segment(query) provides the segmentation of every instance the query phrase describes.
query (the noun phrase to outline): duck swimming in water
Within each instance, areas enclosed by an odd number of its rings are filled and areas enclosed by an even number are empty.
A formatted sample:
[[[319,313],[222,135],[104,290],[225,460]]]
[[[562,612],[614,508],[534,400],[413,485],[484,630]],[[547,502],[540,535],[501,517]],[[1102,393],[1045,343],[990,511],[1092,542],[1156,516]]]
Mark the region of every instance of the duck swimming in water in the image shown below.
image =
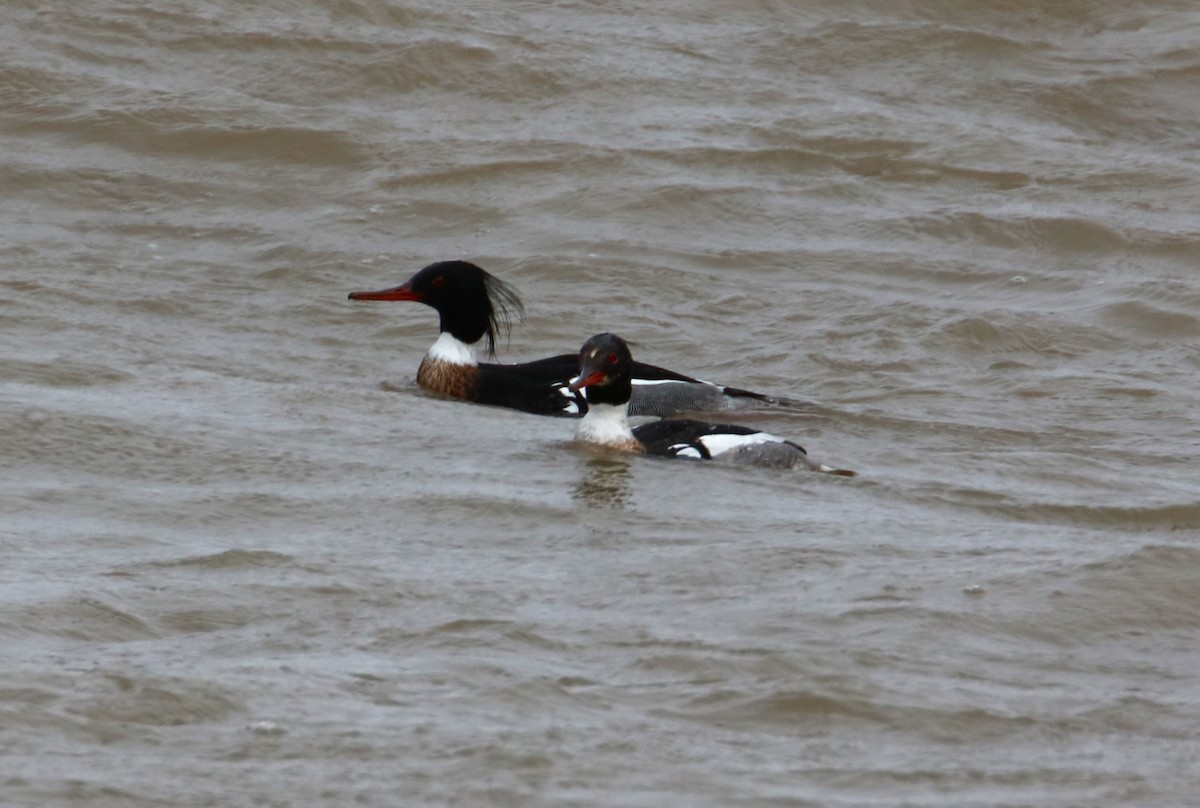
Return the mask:
[[[628,422],[628,409],[633,390],[632,375],[633,360],[627,343],[615,334],[603,333],[590,338],[580,349],[578,375],[567,384],[570,390],[587,390],[589,407],[576,431],[576,440],[623,450],[665,457],[723,461],[751,465],[785,468],[800,468],[843,476],[855,476],[855,472],[836,468],[811,460],[802,446],[784,438],[744,426],[685,419],[660,420],[631,428]]]
[[[417,373],[418,384],[429,391],[469,401],[507,407],[544,415],[582,416],[588,410],[588,395],[583,389],[573,390],[567,384],[579,367],[576,354],[565,354],[518,364],[479,363],[477,353],[481,343],[487,357],[494,357],[497,334],[508,331],[513,318],[523,318],[524,308],[515,289],[471,262],[455,260],[430,264],[400,286],[374,291],[351,292],[348,298],[355,300],[422,302],[439,312],[441,334],[423,359]],[[725,411],[763,404],[772,404],[781,401],[760,393],[715,384],[652,365],[634,361],[630,367],[632,390],[630,414],[668,416],[684,412]]]

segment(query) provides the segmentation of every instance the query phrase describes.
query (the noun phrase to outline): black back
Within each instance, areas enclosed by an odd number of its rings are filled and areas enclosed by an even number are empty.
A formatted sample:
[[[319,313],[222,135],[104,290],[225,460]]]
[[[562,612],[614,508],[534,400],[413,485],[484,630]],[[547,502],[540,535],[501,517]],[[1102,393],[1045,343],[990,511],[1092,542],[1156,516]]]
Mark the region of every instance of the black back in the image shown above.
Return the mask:
[[[566,355],[515,365],[479,364],[480,382],[476,399],[480,403],[512,408],[539,415],[579,416],[587,412],[587,402],[582,392],[573,392],[567,389],[567,381],[573,374],[572,369],[576,362],[574,355]]]

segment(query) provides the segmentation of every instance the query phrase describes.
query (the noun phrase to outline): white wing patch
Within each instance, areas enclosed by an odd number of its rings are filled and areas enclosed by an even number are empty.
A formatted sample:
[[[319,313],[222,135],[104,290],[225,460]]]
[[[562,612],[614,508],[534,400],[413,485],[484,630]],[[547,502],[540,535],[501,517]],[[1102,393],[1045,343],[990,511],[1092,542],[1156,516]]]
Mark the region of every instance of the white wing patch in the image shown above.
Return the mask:
[[[676,457],[698,459],[702,459],[703,455],[696,447],[690,444],[681,444],[673,444],[667,449]]]
[[[566,413],[574,415],[579,413],[580,409],[576,393],[572,392],[565,384],[555,384],[554,387],[566,400],[562,411]]]
[[[703,445],[714,458],[723,453],[736,449],[759,444],[773,442],[785,443],[785,439],[765,432],[757,432],[749,434],[741,434],[721,433],[702,435],[696,441]]]

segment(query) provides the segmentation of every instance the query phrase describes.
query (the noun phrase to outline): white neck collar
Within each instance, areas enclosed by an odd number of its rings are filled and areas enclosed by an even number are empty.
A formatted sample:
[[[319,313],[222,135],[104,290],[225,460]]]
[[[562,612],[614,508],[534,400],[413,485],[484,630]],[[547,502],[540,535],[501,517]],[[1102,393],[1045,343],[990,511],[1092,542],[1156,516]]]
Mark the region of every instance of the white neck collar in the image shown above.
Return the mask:
[[[579,423],[575,436],[577,440],[604,445],[621,444],[626,443],[634,438],[627,419],[628,404],[616,405],[597,403],[589,403],[587,412]]]
[[[477,362],[475,348],[461,341],[448,332],[441,332],[439,337],[427,352],[427,358],[434,361],[457,365],[476,366]]]

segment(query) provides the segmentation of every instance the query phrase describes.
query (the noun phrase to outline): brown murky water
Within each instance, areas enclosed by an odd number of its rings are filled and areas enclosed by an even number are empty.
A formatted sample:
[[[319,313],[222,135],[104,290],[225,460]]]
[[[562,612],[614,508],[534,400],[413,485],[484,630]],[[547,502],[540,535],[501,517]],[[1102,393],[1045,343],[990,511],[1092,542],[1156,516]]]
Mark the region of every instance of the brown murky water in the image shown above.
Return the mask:
[[[1200,8],[1185,2],[662,3],[472,4],[321,2],[6,3],[0,69],[0,323],[6,336],[0,368],[0,802],[13,805],[1176,806],[1195,804],[1200,713],[1200,431],[1195,410],[1200,372]],[[633,339],[640,358],[721,381],[815,401],[818,408],[742,418],[801,441],[820,459],[860,470],[856,480],[607,456],[572,446],[572,423],[439,400],[415,389],[415,366],[437,332],[434,312],[415,305],[351,304],[345,292],[397,283],[432,259],[473,259],[520,288],[529,313],[501,354],[512,361],[569,351],[602,329]]]

